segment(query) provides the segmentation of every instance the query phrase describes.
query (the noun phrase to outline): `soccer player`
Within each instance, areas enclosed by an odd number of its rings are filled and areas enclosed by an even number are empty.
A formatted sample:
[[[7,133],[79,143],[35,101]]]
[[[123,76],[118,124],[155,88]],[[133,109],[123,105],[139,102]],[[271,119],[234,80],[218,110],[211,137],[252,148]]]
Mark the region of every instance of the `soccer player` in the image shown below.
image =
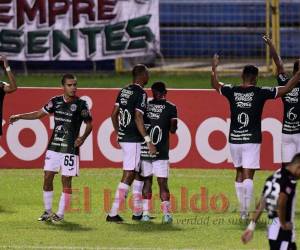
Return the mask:
[[[251,203],[253,190],[253,179],[255,170],[260,168],[260,150],[262,138],[261,125],[261,119],[264,103],[269,99],[273,99],[284,96],[294,88],[300,79],[300,71],[297,71],[293,78],[289,80],[287,84],[281,87],[269,88],[271,87],[257,87],[258,68],[252,65],[245,66],[242,73],[242,84],[238,86],[225,85],[218,80],[217,71],[217,67],[219,63],[219,59],[218,55],[214,55],[212,63],[211,84],[217,91],[228,99],[230,105],[231,119],[229,137],[230,149],[231,155],[236,171],[235,187],[238,200],[240,204],[241,218],[246,220]]]
[[[270,248],[272,250],[296,250],[294,223],[296,194],[295,196],[296,186],[296,182],[300,177],[300,155],[298,152],[286,166],[278,170],[266,180],[260,201],[257,206],[256,210],[250,223],[242,236],[242,240],[245,245],[247,243],[252,239],[256,224],[265,208],[267,210],[268,216],[272,221],[268,228],[268,236]]]
[[[133,83],[120,90],[111,116],[112,121],[115,132],[118,136],[118,140],[123,152],[123,175],[116,191],[114,201],[111,209],[105,220],[111,222],[121,222],[123,221],[122,217],[118,215],[120,206],[125,201],[130,187],[133,183],[133,195],[141,193],[143,188],[143,180],[134,180],[140,168],[140,160],[141,144],[144,140],[152,155],[156,153],[156,149],[146,131],[144,124],[144,115],[147,105],[147,95],[143,88],[147,84],[149,77],[148,69],[145,65],[137,64],[132,71]]]
[[[53,97],[42,109],[30,113],[18,114],[10,117],[10,123],[13,123],[21,119],[28,120],[40,119],[50,114],[54,114],[54,118],[55,124],[53,133],[49,143],[45,158],[44,173],[43,198],[45,211],[38,220],[41,221],[48,221],[57,222],[63,220],[65,207],[70,202],[72,190],[72,176],[79,176],[79,148],[84,142],[92,130],[92,118],[87,103],[83,100],[76,96],[77,86],[77,80],[75,76],[71,74],[65,74],[62,79],[63,95]],[[52,213],[53,187],[53,182],[54,176],[61,170],[63,188],[57,213]],[[87,124],[83,135],[79,137],[80,128],[83,121]]]
[[[283,166],[290,162],[292,158],[295,154],[300,152],[300,107],[299,103],[300,93],[300,81],[293,90],[281,98],[284,105],[284,111],[282,133],[282,145],[281,149],[282,153],[282,158]],[[278,86],[284,86],[289,80],[289,78],[285,71],[282,61],[280,57],[277,53],[275,48],[270,38],[264,36],[263,38],[265,42],[270,48],[270,53],[277,68],[277,76]],[[294,64],[293,74],[294,76],[299,69],[299,62],[297,59]]]
[[[150,221],[149,210],[149,206],[152,195],[152,175],[156,176],[160,191],[161,207],[164,215],[162,221],[164,223],[172,223],[172,217],[170,213],[170,194],[168,186],[169,166],[169,133],[175,134],[177,127],[177,109],[175,105],[166,100],[167,89],[165,83],[161,82],[155,82],[151,88],[153,96],[153,100],[149,101],[147,106],[147,110],[145,118],[145,125],[152,141],[157,150],[157,155],[151,155],[146,144],[142,143],[141,158],[141,176],[145,177],[143,192],[143,215],[141,221]]]
[[[4,55],[0,55],[0,61],[3,62],[3,65],[6,73],[8,77],[9,81],[8,83],[1,81],[0,82],[0,138],[2,135],[2,126],[3,108],[3,103],[5,95],[5,94],[9,94],[15,92],[17,89],[16,81],[14,76],[8,63],[7,59]]]

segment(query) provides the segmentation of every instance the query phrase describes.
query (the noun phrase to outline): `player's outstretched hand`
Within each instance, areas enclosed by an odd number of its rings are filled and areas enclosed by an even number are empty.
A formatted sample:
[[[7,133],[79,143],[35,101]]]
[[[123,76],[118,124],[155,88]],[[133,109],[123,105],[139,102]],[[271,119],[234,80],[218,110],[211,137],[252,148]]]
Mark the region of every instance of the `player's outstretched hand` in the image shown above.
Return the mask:
[[[85,140],[81,137],[78,137],[75,141],[75,147],[79,147],[83,144]]]
[[[272,40],[266,35],[265,35],[262,37],[264,41],[267,45],[272,45]]]
[[[0,62],[1,60],[4,64],[4,67],[7,68],[9,66],[8,63],[7,59],[5,55],[0,55]]]
[[[242,235],[241,239],[244,244],[247,244],[253,237],[253,231],[248,229],[246,229]]]
[[[155,146],[150,142],[151,143],[147,143],[148,149],[149,149],[150,155],[155,155],[157,151]]]
[[[9,122],[11,124],[12,124],[20,119],[19,116],[20,115],[12,115],[11,117],[10,115]]]
[[[212,68],[216,68],[219,64],[220,59],[219,61],[219,55],[218,54],[214,54],[212,62]]]

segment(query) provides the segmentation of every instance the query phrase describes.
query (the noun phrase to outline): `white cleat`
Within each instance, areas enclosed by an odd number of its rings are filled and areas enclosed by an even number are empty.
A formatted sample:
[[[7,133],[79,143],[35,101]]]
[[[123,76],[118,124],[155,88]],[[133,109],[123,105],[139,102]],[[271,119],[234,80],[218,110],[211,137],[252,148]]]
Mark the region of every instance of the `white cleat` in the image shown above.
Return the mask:
[[[149,222],[150,220],[150,216],[148,215],[143,215],[141,221],[144,222]]]
[[[168,215],[164,215],[162,219],[162,224],[171,224],[173,221],[173,219],[171,215],[167,214]]]
[[[249,219],[249,213],[244,211],[240,213],[240,216],[241,220],[245,221]]]

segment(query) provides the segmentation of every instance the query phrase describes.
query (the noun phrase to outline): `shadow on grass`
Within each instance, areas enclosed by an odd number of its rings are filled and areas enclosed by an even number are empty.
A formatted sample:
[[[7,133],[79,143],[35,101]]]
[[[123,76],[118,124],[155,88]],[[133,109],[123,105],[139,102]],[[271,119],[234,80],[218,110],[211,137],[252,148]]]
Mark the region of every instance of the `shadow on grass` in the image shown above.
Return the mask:
[[[119,226],[125,228],[123,229],[127,231],[138,232],[143,232],[147,233],[148,232],[152,232],[157,231],[155,232],[164,231],[182,231],[183,229],[176,226],[177,225],[171,224],[166,224],[156,223],[149,221],[151,222],[139,222],[135,224],[125,223],[120,223]]]
[[[15,211],[6,209],[4,207],[0,206],[0,214],[12,214],[17,213]]]
[[[49,227],[46,228],[48,229],[55,230],[72,231],[76,232],[79,231],[91,231],[94,229],[92,228],[83,226],[77,223],[76,223],[65,221],[57,223],[47,222],[42,222]]]

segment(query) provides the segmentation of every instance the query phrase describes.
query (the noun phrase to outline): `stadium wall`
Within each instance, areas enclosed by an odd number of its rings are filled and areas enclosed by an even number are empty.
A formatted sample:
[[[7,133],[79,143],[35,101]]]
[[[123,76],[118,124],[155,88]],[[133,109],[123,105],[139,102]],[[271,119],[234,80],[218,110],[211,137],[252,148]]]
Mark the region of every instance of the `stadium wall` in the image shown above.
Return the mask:
[[[214,169],[233,168],[231,161],[227,140],[230,122],[229,111],[229,106],[226,100],[215,91],[209,90],[170,89],[168,93],[168,99],[177,105],[179,118],[179,128],[176,136],[171,136],[171,145],[170,160],[173,168],[199,168]],[[61,90],[57,88],[20,88],[14,95],[6,97],[3,123],[4,133],[0,145],[0,168],[41,168],[44,163],[44,154],[54,126],[53,115],[40,120],[30,121],[21,120],[12,125],[8,124],[9,115],[36,110],[44,106],[52,96],[61,94]],[[78,94],[89,103],[93,117],[94,130],[81,148],[80,156],[81,160],[81,167],[88,168],[121,167],[122,153],[117,144],[110,118],[111,112],[119,89],[85,89],[78,89]],[[263,113],[262,127],[263,131],[263,141],[261,157],[261,163],[262,169],[276,169],[281,161],[281,133],[282,105],[280,100],[267,102]]]

